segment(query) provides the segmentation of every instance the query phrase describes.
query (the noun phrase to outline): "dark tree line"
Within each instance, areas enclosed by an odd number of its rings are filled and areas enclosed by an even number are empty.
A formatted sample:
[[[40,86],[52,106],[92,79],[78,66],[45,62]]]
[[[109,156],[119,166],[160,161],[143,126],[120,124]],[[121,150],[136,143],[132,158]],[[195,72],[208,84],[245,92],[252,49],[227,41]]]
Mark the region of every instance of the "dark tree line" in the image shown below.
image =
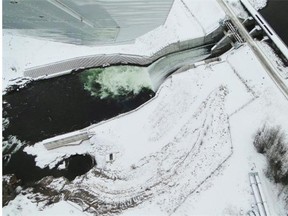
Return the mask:
[[[265,124],[262,128],[257,131],[255,138],[253,143],[258,153],[265,154],[267,158],[268,165],[267,170],[267,176],[269,177],[277,183],[282,183],[288,186],[288,144],[285,139],[285,135],[279,126],[275,127],[267,127]]]
[[[288,143],[284,133],[279,126],[273,127],[269,127],[265,124],[262,128],[258,129],[253,143],[258,153],[264,154],[267,159],[267,168],[266,173],[267,177],[274,181],[276,183],[281,183],[283,186],[282,193],[287,204],[288,204]]]

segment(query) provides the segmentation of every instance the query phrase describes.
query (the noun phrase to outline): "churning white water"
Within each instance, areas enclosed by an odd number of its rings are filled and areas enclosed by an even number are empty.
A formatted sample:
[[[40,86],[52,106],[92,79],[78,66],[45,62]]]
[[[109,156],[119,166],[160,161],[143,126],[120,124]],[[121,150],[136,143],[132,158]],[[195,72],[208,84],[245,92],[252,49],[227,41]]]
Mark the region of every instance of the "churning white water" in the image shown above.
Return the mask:
[[[136,95],[144,88],[151,89],[151,83],[147,69],[143,67],[129,66],[112,66],[105,68],[96,68],[87,70],[83,72],[81,79],[84,84],[84,89],[90,92],[92,96],[98,97],[102,99],[109,98],[115,98],[120,96],[124,96],[130,94]]]

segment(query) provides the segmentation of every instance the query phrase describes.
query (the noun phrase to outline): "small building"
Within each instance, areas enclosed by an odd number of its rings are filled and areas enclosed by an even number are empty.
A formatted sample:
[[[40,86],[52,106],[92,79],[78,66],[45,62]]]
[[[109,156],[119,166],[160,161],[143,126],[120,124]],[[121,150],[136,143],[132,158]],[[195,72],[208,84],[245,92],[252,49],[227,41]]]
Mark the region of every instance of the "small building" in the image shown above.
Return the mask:
[[[115,159],[116,154],[114,153],[108,153],[110,154],[106,155],[106,162],[113,162]]]

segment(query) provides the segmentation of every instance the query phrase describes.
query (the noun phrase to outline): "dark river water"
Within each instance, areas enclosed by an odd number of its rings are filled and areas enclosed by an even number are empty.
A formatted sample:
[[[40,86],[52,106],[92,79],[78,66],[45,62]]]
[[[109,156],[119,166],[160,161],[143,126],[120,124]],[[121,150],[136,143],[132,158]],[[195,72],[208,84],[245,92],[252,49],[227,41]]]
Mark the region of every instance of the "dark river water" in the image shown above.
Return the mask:
[[[268,3],[266,7],[261,10],[260,11],[261,14],[274,30],[288,47],[288,0],[268,0]]]
[[[16,139],[25,145],[32,145],[36,142],[61,134],[84,128],[90,125],[134,109],[154,96],[154,92],[147,87],[135,86],[133,90],[127,87],[127,80],[135,82],[141,80],[146,76],[141,68],[125,66],[119,67],[121,71],[116,74],[118,68],[116,67],[109,69],[107,74],[102,75],[106,69],[95,69],[42,81],[33,82],[23,89],[9,93],[3,96],[3,119],[9,119],[9,123],[4,127],[3,136],[3,141],[7,143],[3,149],[3,174],[13,173],[25,183],[34,180],[38,180],[47,175],[59,176],[59,172],[55,170],[42,169],[35,167],[34,157],[23,152],[23,147],[15,153],[11,154],[12,150],[16,147],[8,148],[18,143],[10,137],[16,137]],[[70,164],[63,175],[69,179],[73,179],[78,175],[87,172],[91,167],[91,160],[85,156],[79,156],[71,159]],[[114,80],[108,76],[115,77],[114,84],[107,81],[107,75],[110,80]],[[139,78],[137,74],[133,73],[133,69],[142,74]],[[88,169],[80,167],[88,167]]]
[[[126,92],[116,97],[109,97],[102,99],[96,96],[92,96],[90,92],[84,89],[84,85],[88,85],[82,79],[83,74],[73,74],[36,82],[32,83],[27,88],[3,96],[4,105],[3,106],[3,117],[9,119],[8,127],[3,132],[3,136],[5,140],[9,135],[13,135],[22,141],[27,141],[32,144],[38,141],[57,135],[84,128],[92,124],[112,117],[124,112],[134,109],[151,98],[154,94],[152,90],[144,88],[137,94]],[[96,88],[100,84],[96,83],[93,87]]]
[[[78,154],[70,156],[69,158],[62,161],[62,163],[65,163],[66,167],[60,170],[59,170],[57,165],[54,169],[50,169],[47,167],[43,169],[36,166],[35,161],[35,156],[28,155],[21,149],[14,154],[13,154],[11,159],[9,163],[4,167],[3,174],[16,174],[17,179],[21,179],[21,182],[24,187],[27,184],[32,185],[30,184],[41,179],[46,176],[60,177],[63,176],[69,180],[74,180],[77,176],[82,175],[89,171],[92,167],[96,165],[95,159],[91,156],[86,154],[87,155],[78,155]]]

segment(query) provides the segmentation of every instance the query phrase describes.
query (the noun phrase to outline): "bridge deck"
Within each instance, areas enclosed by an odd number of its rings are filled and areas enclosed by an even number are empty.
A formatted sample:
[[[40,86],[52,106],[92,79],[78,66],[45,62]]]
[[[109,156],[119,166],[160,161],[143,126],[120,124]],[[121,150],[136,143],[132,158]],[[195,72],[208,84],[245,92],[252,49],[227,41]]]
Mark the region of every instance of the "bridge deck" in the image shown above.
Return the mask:
[[[267,34],[269,37],[275,44],[285,57],[287,60],[288,58],[288,51],[287,47],[281,39],[277,34],[265,20],[252,6],[249,2],[248,0],[241,0],[241,2],[249,12],[254,18],[256,21]]]

